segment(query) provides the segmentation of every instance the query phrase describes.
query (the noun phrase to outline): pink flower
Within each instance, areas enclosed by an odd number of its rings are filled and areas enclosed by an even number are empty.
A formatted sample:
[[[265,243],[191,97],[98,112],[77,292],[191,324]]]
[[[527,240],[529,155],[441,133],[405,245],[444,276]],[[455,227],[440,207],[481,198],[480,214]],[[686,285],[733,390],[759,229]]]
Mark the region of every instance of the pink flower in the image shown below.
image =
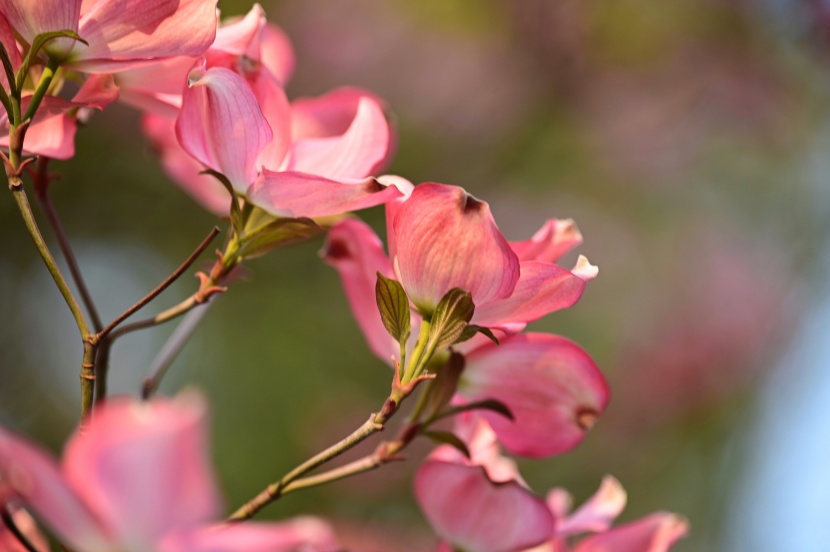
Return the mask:
[[[527,456],[540,457],[565,452],[578,444],[609,403],[609,390],[605,378],[587,353],[568,339],[545,334],[502,336],[500,347],[478,337],[456,347],[465,354],[465,368],[458,385],[458,393],[463,400],[474,401],[490,398],[500,400],[513,412],[515,422],[494,413],[486,415],[504,444],[511,452]],[[502,331],[522,329],[526,321],[574,303],[584,288],[584,277],[545,262],[563,249],[562,243],[574,243],[578,234],[572,223],[549,222],[532,240],[518,244],[517,248],[526,260],[519,260],[519,282],[525,281],[521,272],[527,269],[537,280],[533,286],[516,285],[522,295],[517,299],[512,296],[477,305],[471,324],[492,325]],[[383,250],[382,242],[366,224],[349,218],[330,230],[324,250],[324,258],[338,270],[349,302],[373,352],[387,363],[400,347],[384,328],[376,307],[375,284],[378,272],[389,278],[396,278],[396,272]],[[457,263],[459,267],[446,281],[456,278],[454,285],[478,286],[477,270],[485,271],[488,263],[480,258],[488,247],[499,256],[520,258],[500,235],[488,245],[469,249],[470,276],[462,270],[462,260],[451,255],[446,264]],[[443,267],[438,243],[431,252],[427,244],[403,244],[400,236],[406,237],[401,216],[410,217],[404,210],[411,200],[418,201],[418,186],[403,204],[387,203],[387,210],[393,212],[396,237],[395,260],[408,253],[406,248],[421,248],[424,262],[435,271]],[[449,208],[440,206],[431,210],[423,209],[422,218],[437,225],[446,217],[464,218],[452,204]],[[471,222],[459,221],[441,228],[462,228],[468,223],[473,231],[484,225],[486,236],[493,236],[494,224],[489,216]],[[440,197],[461,198],[460,189],[431,184],[426,192]],[[413,312],[413,336],[417,334],[421,321]],[[415,275],[419,269],[410,261],[410,272]],[[512,249],[505,253],[502,242]],[[405,270],[397,263],[398,274]],[[486,240],[472,237],[469,242]],[[542,278],[546,273],[551,281]]]
[[[178,116],[175,131],[182,148],[202,165],[228,176],[237,192],[265,211],[277,216],[324,217],[383,203],[401,194],[395,187],[382,185],[371,177],[389,162],[393,141],[381,100],[366,91],[352,88],[338,89],[320,98],[298,100],[290,105],[282,88],[293,68],[293,52],[280,30],[268,25],[263,11],[257,4],[245,18],[219,28],[216,41],[199,64],[191,70],[193,58],[181,58],[129,72],[119,77],[128,101],[159,114],[148,114],[144,124],[160,153],[167,173],[198,201],[221,216],[227,214],[228,194],[198,176],[198,169],[185,171],[187,164],[174,141],[170,139],[170,123],[165,124],[161,116]]]
[[[28,0],[24,2],[17,0],[0,0],[0,11],[23,40],[29,43],[39,34],[63,30],[74,30],[88,45],[67,39],[57,39],[46,46],[51,55],[66,58],[66,63],[76,69],[86,72],[94,73],[118,71],[140,63],[178,55],[194,56],[203,53],[214,40],[216,25],[216,0],[159,0],[149,4],[144,0]]]
[[[19,499],[36,512],[64,543],[76,550],[170,552],[201,551],[291,551],[303,542],[310,550],[333,551],[336,547],[330,532],[318,522],[293,522],[285,524],[210,526],[221,509],[218,489],[208,460],[204,401],[195,394],[184,394],[174,401],[157,400],[142,404],[128,399],[113,399],[97,410],[88,431],[69,440],[60,467],[48,455],[19,437],[0,429],[0,475]]]
[[[613,521],[624,509],[626,502],[626,493],[618,481],[610,476],[606,476],[596,494],[574,512],[570,514],[571,496],[562,489],[554,489],[548,494],[547,503],[556,521],[555,535],[551,542],[524,552],[666,552],[688,532],[688,523],[677,515],[667,512],[658,512],[632,522],[611,528]],[[595,533],[575,543],[574,535]]]

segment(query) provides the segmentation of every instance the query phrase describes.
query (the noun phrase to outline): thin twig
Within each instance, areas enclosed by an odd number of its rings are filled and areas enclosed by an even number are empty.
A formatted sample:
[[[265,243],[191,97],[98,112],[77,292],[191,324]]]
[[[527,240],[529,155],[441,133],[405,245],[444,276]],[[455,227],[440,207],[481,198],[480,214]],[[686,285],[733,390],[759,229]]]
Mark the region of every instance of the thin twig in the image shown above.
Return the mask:
[[[220,230],[218,227],[214,227],[189,257],[185,260],[183,264],[147,295],[125,311],[114,320],[105,328],[97,336],[99,340],[104,338],[122,322],[130,316],[142,308],[160,294],[179,278],[197,259],[215,237],[219,234]]]
[[[141,394],[142,400],[147,400],[156,390],[172,364],[207,313],[209,307],[214,302],[210,302],[198,306],[189,312],[179,324],[154,360],[142,385]]]
[[[17,526],[15,523],[11,513],[5,506],[0,506],[0,518],[2,521],[13,535],[28,552],[39,552],[38,550],[29,540]]]
[[[48,169],[49,157],[40,156],[37,161],[35,169],[32,173],[34,184],[35,196],[40,207],[52,229],[81,299],[88,314],[95,332],[101,332],[103,324],[91,294],[86,284],[60,219],[48,193],[49,179]]]

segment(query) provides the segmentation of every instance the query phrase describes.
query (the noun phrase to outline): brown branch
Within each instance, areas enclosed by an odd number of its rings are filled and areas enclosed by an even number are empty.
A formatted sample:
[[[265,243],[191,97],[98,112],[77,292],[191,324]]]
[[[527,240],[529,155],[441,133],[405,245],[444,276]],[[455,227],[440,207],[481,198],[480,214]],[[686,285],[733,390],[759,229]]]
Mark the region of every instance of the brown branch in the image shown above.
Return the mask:
[[[53,178],[48,172],[49,157],[40,156],[37,161],[35,168],[31,173],[34,185],[35,197],[41,210],[44,214],[57,240],[59,247],[69,270],[72,279],[80,295],[81,300],[90,318],[94,332],[100,332],[103,327],[103,324],[92,297],[83,277],[66,233],[55,208],[48,193],[49,182]]]
[[[198,258],[220,231],[219,227],[214,227],[189,257],[185,260],[183,264],[178,268],[160,284],[143,298],[125,311],[114,320],[105,328],[96,335],[99,340],[103,339],[108,335],[122,322],[130,316],[142,308],[160,294],[179,278]]]

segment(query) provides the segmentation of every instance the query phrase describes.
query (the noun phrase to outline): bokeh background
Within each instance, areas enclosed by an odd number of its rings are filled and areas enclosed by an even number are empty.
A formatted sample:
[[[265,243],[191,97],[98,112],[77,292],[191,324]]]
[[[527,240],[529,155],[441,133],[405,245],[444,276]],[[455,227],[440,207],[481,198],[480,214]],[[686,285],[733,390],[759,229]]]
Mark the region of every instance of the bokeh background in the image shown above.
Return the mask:
[[[830,551],[830,315],[827,216],[830,212],[830,3],[823,0],[339,0],[281,0],[262,5],[294,42],[298,68],[288,88],[291,97],[317,95],[342,84],[368,87],[389,102],[399,134],[398,153],[389,171],[413,180],[459,184],[488,202],[508,239],[525,239],[548,217],[575,218],[586,240],[580,251],[601,268],[579,305],[531,325],[575,339],[595,357],[612,383],[613,404],[583,444],[569,455],[521,464],[527,479],[540,494],[555,486],[567,487],[579,502],[592,493],[606,472],[617,476],[630,493],[624,521],[664,508],[687,516],[693,529],[678,552]],[[165,382],[164,393],[192,385],[205,391],[212,406],[213,452],[230,509],[302,460],[360,424],[388,392],[390,373],[370,354],[348,308],[335,272],[318,259],[319,238],[249,262],[247,276],[217,301]],[[95,116],[78,135],[76,159],[53,165],[62,175],[53,196],[103,316],[109,320],[170,274],[216,221],[166,179],[138,129],[138,113],[118,104]],[[0,194],[0,422],[58,451],[77,420],[79,347],[73,322],[28,239],[9,195]],[[334,520],[344,541],[357,551],[428,550],[434,542],[409,493],[412,471],[427,448],[414,448],[409,461],[323,489],[294,494],[265,510],[264,519],[314,512]],[[174,327],[170,325],[121,339],[113,351],[112,388],[135,394],[147,367]],[[196,288],[188,275],[162,296],[145,314],[176,303]],[[223,15],[243,14],[251,7],[246,0],[220,0]],[[364,216],[380,230],[383,213],[373,209]]]

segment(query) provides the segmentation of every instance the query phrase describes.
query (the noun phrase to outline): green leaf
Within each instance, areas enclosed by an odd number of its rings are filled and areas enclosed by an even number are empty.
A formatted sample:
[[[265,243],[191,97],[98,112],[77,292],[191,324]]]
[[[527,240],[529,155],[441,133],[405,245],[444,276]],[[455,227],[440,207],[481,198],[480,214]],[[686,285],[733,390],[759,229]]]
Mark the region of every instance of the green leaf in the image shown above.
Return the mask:
[[[384,326],[391,336],[401,344],[405,344],[411,333],[410,311],[409,300],[401,284],[395,280],[387,278],[378,271],[375,289],[377,306]]]
[[[468,340],[475,336],[477,333],[481,333],[486,336],[498,345],[499,341],[490,329],[488,328],[476,325],[468,324],[454,343],[460,343]]]
[[[16,96],[16,77],[14,73],[13,66],[7,50],[0,42],[0,60],[2,60],[3,68],[7,78],[12,96]],[[10,113],[9,120],[12,121],[12,117]],[[10,108],[8,112],[11,112]]]
[[[470,293],[459,288],[453,288],[445,294],[436,307],[431,319],[428,339],[435,351],[448,347],[458,340],[474,314],[475,307]]]
[[[441,431],[434,431],[431,430],[427,431],[423,431],[422,434],[437,444],[449,444],[458,450],[469,459],[471,456],[469,449],[463,441],[455,435],[449,432]]]
[[[225,175],[217,171],[210,169],[205,169],[199,173],[213,176],[224,186],[229,193],[231,198],[230,215],[232,226],[236,235],[241,237],[245,222],[244,217],[235,191],[231,183]]]
[[[279,218],[253,231],[247,231],[240,240],[240,256],[247,259],[263,255],[274,248],[303,240],[322,234],[325,230],[310,218]]]
[[[30,67],[37,57],[44,46],[51,41],[58,38],[69,38],[80,42],[87,45],[89,44],[83,39],[73,30],[65,30],[49,32],[40,34],[34,37],[31,46],[24,59],[18,71],[16,81],[17,91],[22,90],[24,82],[28,75]]]

